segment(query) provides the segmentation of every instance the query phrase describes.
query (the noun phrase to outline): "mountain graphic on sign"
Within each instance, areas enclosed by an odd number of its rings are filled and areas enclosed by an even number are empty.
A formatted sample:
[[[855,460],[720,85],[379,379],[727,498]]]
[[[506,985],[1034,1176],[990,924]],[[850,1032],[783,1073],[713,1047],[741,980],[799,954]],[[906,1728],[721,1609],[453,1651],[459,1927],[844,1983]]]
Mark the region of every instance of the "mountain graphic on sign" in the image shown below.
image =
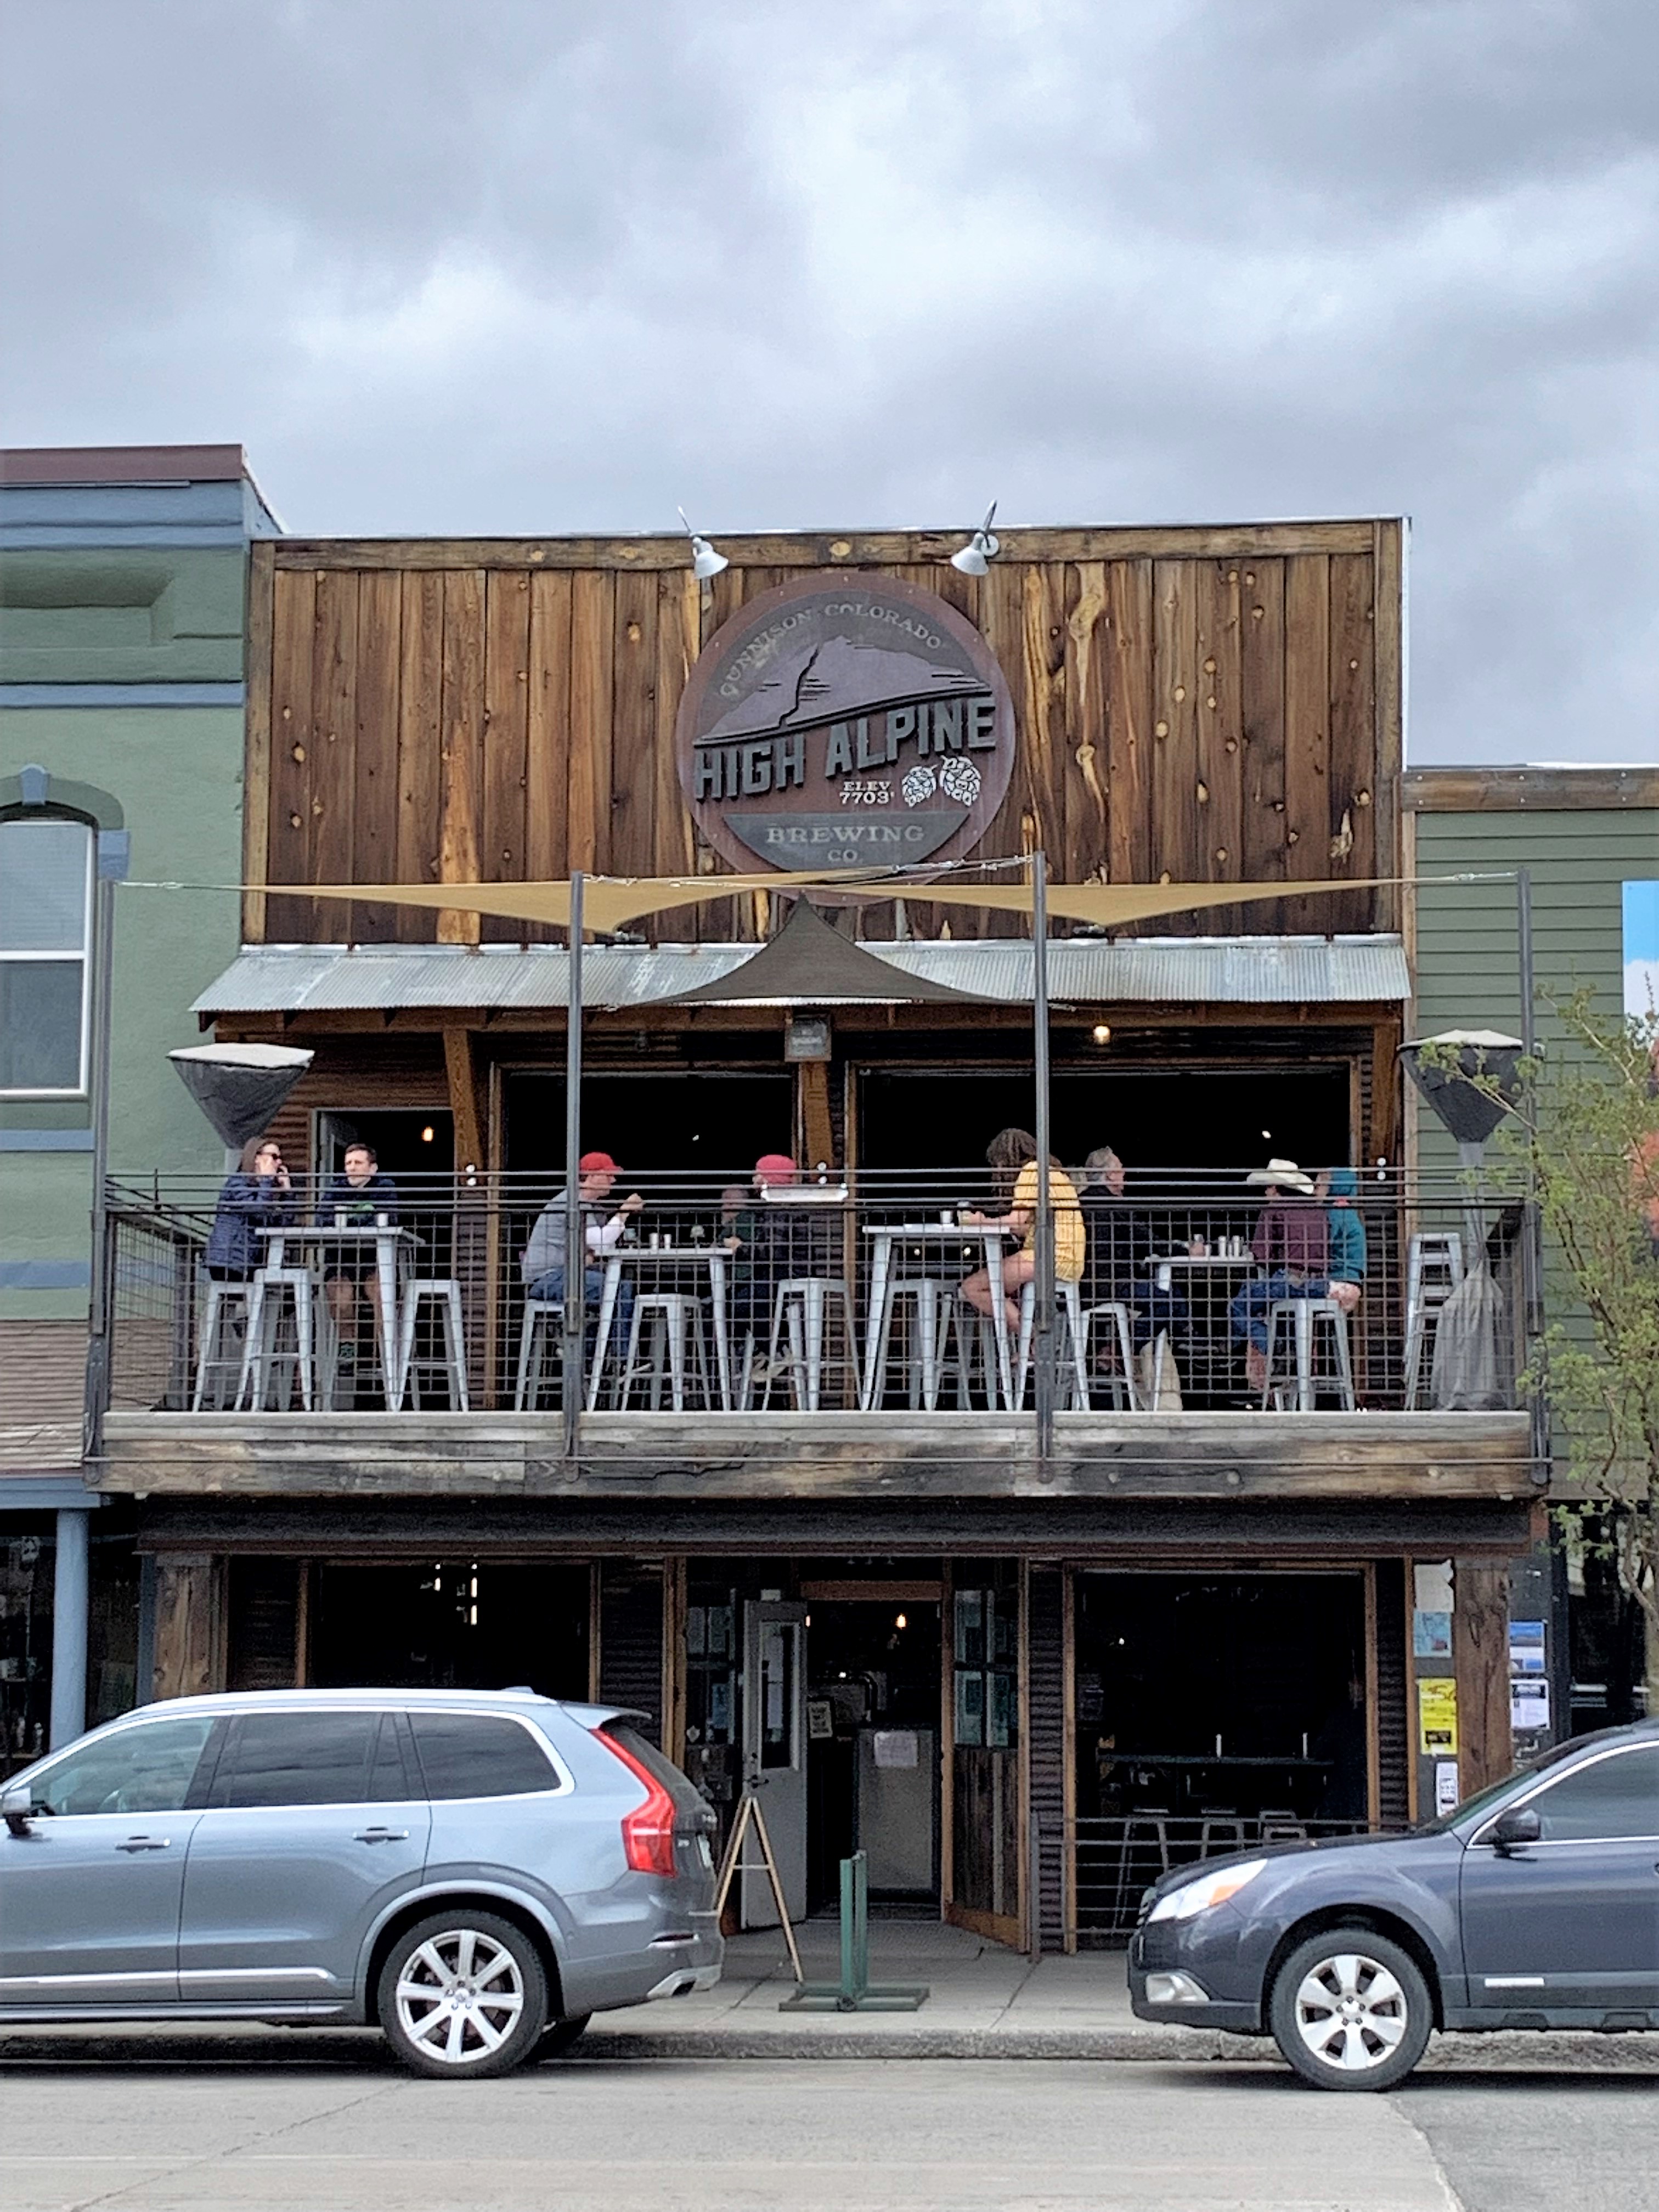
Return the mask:
[[[727,742],[865,714],[945,695],[981,691],[984,682],[972,672],[954,665],[936,664],[921,656],[835,637],[788,656],[746,698],[697,737],[699,744]]]

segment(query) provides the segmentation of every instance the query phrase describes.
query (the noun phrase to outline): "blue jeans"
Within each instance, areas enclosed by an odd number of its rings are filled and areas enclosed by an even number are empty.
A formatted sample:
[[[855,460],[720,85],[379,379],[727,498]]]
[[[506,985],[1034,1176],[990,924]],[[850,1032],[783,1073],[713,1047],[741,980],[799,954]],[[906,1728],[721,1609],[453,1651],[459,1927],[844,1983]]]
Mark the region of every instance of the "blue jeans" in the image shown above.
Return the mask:
[[[1307,1279],[1295,1277],[1282,1268],[1265,1277],[1249,1280],[1231,1302],[1230,1313],[1233,1334],[1248,1340],[1252,1347],[1265,1358],[1269,1349],[1266,1311],[1273,1303],[1282,1300],[1309,1300],[1326,1297],[1329,1292],[1329,1282],[1324,1278]]]
[[[526,1293],[529,1299],[562,1304],[565,1295],[564,1268],[556,1267],[529,1285]],[[624,1275],[618,1279],[613,1326],[625,1331],[630,1322],[635,1299],[634,1287]],[[604,1281],[604,1270],[591,1267],[586,1269],[584,1276],[585,1307],[596,1311],[601,1300]]]

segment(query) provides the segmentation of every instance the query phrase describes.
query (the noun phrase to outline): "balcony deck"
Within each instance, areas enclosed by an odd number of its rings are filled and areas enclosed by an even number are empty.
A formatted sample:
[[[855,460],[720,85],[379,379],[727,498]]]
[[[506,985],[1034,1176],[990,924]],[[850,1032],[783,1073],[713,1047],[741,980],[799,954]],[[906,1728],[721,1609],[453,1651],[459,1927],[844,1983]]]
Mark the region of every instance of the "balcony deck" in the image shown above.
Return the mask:
[[[1036,1499],[1531,1500],[1528,1417],[1522,1412],[1060,1413],[1052,1458],[1038,1460],[1033,1421],[981,1412],[900,1413],[598,1413],[583,1418],[578,1457],[566,1460],[559,1415],[508,1413],[111,1413],[105,1424],[105,1455],[88,1477],[108,1493],[311,1498],[571,1498],[675,1501]]]

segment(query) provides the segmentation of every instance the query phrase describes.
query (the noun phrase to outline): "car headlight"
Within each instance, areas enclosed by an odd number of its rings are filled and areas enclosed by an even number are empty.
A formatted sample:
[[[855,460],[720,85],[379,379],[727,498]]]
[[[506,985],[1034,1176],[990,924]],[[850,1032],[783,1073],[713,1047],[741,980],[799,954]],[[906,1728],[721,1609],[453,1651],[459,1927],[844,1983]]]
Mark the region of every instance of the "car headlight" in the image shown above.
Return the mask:
[[[1149,1915],[1150,1922],[1187,1919],[1229,1900],[1259,1875],[1267,1863],[1263,1858],[1224,1868],[1170,1890],[1158,1899]]]

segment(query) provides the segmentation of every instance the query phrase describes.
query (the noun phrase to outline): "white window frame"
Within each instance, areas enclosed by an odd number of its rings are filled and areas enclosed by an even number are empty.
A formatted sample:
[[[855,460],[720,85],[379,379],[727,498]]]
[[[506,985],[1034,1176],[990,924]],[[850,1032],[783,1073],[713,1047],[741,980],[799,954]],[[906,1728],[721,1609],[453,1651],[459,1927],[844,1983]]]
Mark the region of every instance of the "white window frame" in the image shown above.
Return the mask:
[[[81,945],[71,951],[10,950],[0,945],[0,964],[21,966],[80,962],[82,972],[76,1084],[69,1088],[29,1088],[0,1085],[0,1101],[74,1101],[89,1097],[90,1006],[98,832],[81,817],[47,811],[9,815],[0,825],[0,830],[32,827],[41,822],[69,823],[81,830],[86,840],[86,870]]]

